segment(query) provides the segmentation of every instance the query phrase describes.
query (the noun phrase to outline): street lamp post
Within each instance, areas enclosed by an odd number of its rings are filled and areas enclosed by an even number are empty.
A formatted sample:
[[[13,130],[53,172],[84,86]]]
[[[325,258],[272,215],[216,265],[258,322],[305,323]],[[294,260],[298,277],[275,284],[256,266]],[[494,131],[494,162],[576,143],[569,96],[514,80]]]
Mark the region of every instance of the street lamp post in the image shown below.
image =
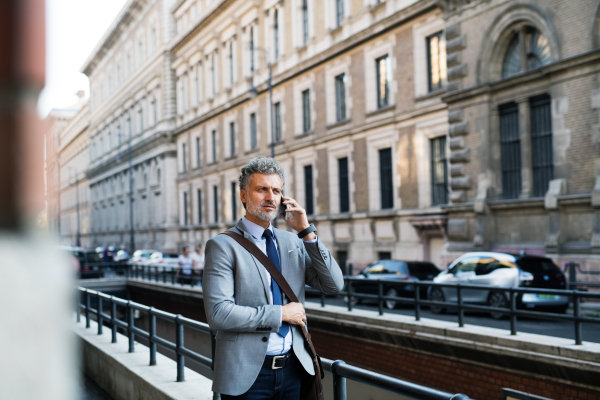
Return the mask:
[[[74,168],[70,167],[68,168],[73,171],[75,176],[75,181],[76,203],[76,217],[77,223],[76,228],[76,246],[79,247],[81,246],[80,233],[80,222],[79,203],[78,182],[78,177],[77,173]],[[71,186],[71,184],[68,185]]]
[[[130,205],[130,243],[131,255],[135,250],[134,226],[133,207],[134,209],[133,177],[132,151],[131,140],[132,142],[132,136],[131,117],[129,117],[128,120],[129,140],[128,143],[128,152],[129,174],[129,189],[130,197],[129,195]]]
[[[269,60],[267,49],[251,45],[250,50],[257,50],[261,51],[267,64],[268,72],[268,86],[270,106],[270,114],[271,136],[271,158],[275,158],[275,138],[274,109],[272,87],[272,66]],[[257,90],[253,83],[254,68],[251,72],[252,72],[249,92],[251,98],[255,98],[257,94]],[[278,214],[272,222],[273,226],[276,228],[277,226]]]

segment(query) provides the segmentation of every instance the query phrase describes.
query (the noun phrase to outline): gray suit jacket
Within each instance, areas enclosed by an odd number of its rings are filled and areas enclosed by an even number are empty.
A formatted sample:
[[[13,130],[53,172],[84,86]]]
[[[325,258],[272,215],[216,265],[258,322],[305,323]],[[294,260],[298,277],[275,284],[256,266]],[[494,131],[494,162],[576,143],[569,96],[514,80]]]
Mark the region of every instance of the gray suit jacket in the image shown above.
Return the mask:
[[[255,381],[260,371],[266,354],[270,332],[277,331],[280,325],[280,306],[273,305],[269,298],[270,286],[264,266],[253,256],[233,239],[225,235],[217,235],[206,243],[206,260],[203,279],[204,305],[209,325],[216,334],[216,351],[214,367],[213,392],[236,396],[245,393]],[[342,273],[338,265],[322,242],[306,243],[291,232],[274,229],[281,261],[282,273],[300,301],[304,304],[305,294],[305,283],[326,293],[336,293],[341,291],[344,283]],[[301,331],[296,325],[291,325],[293,337],[292,349],[307,372],[315,374],[311,359],[306,349]],[[241,221],[231,230],[254,242],[253,238]]]

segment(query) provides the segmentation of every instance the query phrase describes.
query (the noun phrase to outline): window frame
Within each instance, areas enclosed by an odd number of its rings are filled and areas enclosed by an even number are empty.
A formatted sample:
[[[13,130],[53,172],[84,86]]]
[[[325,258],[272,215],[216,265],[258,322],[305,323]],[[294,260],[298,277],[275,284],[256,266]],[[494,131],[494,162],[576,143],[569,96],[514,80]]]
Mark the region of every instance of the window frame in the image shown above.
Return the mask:
[[[302,102],[302,133],[306,133],[311,131],[311,112],[310,107],[311,109],[310,98],[310,88],[306,88],[308,89],[303,90],[301,94]]]
[[[346,72],[339,74],[334,77],[335,86],[336,104],[336,121],[339,122],[345,121],[347,118],[347,112],[346,89]]]
[[[391,103],[390,102],[390,96],[391,60],[389,54],[386,54],[375,59],[376,91],[377,89],[377,109],[388,107]],[[380,63],[385,60],[385,86],[384,91],[386,96],[382,98],[381,91],[382,87],[381,80],[381,76]]]

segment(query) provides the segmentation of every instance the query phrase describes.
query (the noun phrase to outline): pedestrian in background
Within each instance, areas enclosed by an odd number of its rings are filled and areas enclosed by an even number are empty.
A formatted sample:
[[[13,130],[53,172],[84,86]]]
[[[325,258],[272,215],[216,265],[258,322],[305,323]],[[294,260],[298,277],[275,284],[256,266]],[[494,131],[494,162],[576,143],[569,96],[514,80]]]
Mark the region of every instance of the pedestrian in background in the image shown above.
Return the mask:
[[[201,244],[196,244],[194,251],[190,255],[195,262],[196,263],[194,271],[195,273],[194,277],[198,279],[197,285],[202,287],[202,280],[204,268],[205,260],[205,256]]]
[[[196,266],[196,262],[190,255],[190,251],[189,246],[183,246],[183,252],[178,258],[178,263],[179,267],[176,272],[175,279],[178,282],[182,284],[192,284],[192,276],[193,270]],[[179,276],[181,272],[181,277]]]

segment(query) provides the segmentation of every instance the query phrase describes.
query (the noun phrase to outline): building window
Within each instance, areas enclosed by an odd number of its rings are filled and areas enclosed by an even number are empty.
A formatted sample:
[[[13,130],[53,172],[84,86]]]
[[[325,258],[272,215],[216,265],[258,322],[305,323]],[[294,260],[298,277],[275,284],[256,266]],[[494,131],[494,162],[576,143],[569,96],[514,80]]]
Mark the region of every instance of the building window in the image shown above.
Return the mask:
[[[235,154],[235,126],[234,122],[230,122],[230,156],[234,156]]]
[[[182,144],[182,172],[186,172],[186,143]]]
[[[393,187],[392,164],[392,152],[391,148],[388,148],[379,150],[379,159],[380,181],[381,209],[389,209],[393,208]]]
[[[214,185],[213,188],[213,195],[214,215],[214,222],[217,223],[219,219],[218,217],[219,213],[218,208],[218,186]]]
[[[255,113],[251,113],[250,118],[250,148],[254,150],[257,146],[257,134],[256,119],[256,115]]]
[[[427,37],[428,65],[428,83],[430,92],[437,90],[445,86],[447,79],[446,56],[446,42],[442,31],[431,36]]]
[[[250,45],[249,43],[250,51],[250,72],[252,73],[254,70],[255,47],[254,46],[254,31],[253,27],[250,27]]]
[[[313,215],[314,213],[313,185],[313,176],[312,165],[308,165],[304,167],[304,175],[305,197],[305,205],[306,203],[305,210],[308,215]]]
[[[232,214],[232,220],[237,220],[237,207],[236,188],[236,182],[231,182],[231,194]]]
[[[338,122],[346,120],[346,78],[345,74],[341,74],[335,77],[336,102],[336,118]]]
[[[377,104],[378,108],[385,107],[389,105],[390,98],[389,94],[390,62],[389,56],[386,55],[377,59],[376,60],[377,96]]]
[[[199,104],[201,100],[201,69],[200,64],[197,64],[196,69],[195,67],[196,73],[196,96],[197,104]]]
[[[275,142],[278,142],[282,140],[281,118],[281,106],[280,102],[278,102],[273,105],[274,121],[274,130]]]
[[[311,90],[307,89],[302,92],[302,103],[303,125],[303,132],[308,132],[311,130],[311,126],[310,103],[310,91]]]
[[[211,133],[212,153],[212,162],[216,162],[217,160],[217,147],[216,130],[213,130]]]
[[[500,128],[501,161],[503,198],[507,199],[518,198],[521,192],[521,153],[520,140],[519,117],[518,103],[512,102],[499,106]]]
[[[308,11],[308,0],[303,0],[302,5],[302,45],[306,45],[308,41],[309,32]]]
[[[392,257],[391,252],[387,251],[382,251],[384,252],[378,252],[378,260],[390,260]]]
[[[448,177],[446,153],[446,137],[442,136],[431,140],[431,174],[432,196],[432,205],[448,204]]]
[[[514,33],[506,52],[504,58],[502,66],[502,78],[507,78],[523,72],[535,69],[548,64],[551,62],[551,53],[548,41],[537,29],[531,26],[522,26],[519,31]]]
[[[348,157],[338,158],[338,173],[340,204],[340,212],[344,213],[350,211],[349,193],[349,184],[348,161]]]
[[[196,166],[199,167],[201,166],[201,160],[200,137],[196,137]]]
[[[153,99],[151,103],[152,116],[153,122],[153,126],[155,126],[156,125],[158,121],[157,114],[157,108],[156,99]]]
[[[531,146],[533,178],[533,196],[544,196],[548,190],[549,182],[554,179],[553,170],[553,149],[552,128],[551,99],[549,95],[541,95],[530,99],[531,131]]]
[[[184,225],[188,225],[188,196],[187,192],[184,192],[183,195],[183,202],[184,220]]]
[[[344,0],[336,0],[336,26],[340,27],[342,23],[344,18]]]
[[[274,37],[274,58],[276,61],[279,57],[279,25],[278,10],[276,9],[275,8],[274,17],[273,33]]]
[[[198,206],[197,210],[198,216],[198,224],[201,224],[202,222],[202,191],[201,189],[197,189],[197,202]]]

